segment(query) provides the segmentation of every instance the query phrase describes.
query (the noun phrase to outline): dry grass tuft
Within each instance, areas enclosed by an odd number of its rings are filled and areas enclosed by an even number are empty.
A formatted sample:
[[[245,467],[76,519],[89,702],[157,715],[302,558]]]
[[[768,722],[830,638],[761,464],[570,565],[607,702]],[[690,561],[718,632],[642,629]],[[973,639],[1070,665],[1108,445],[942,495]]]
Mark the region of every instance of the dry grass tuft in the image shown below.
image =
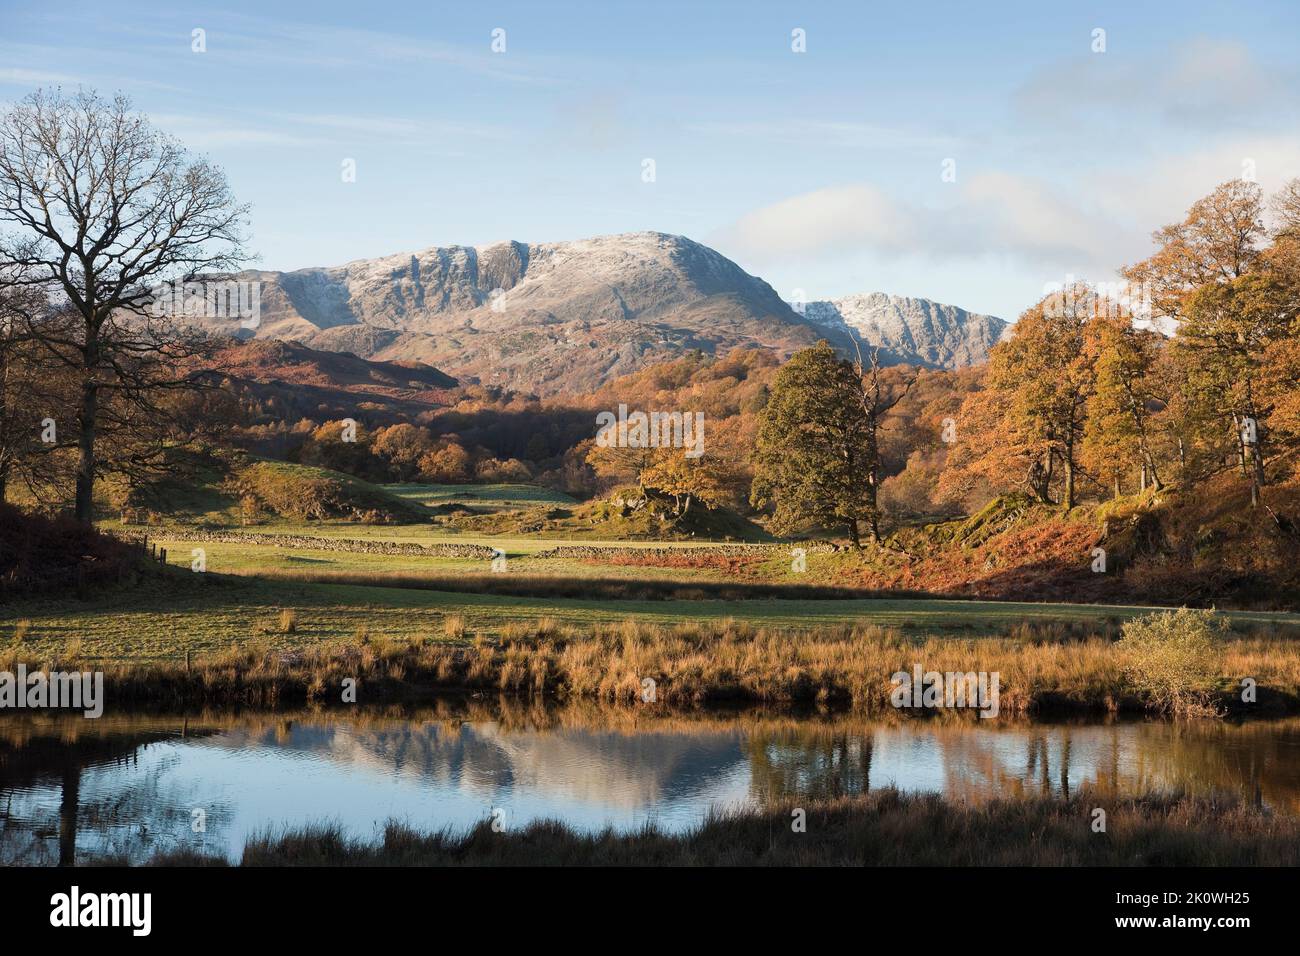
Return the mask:
[[[245,845],[241,863],[246,866],[511,866],[620,866],[625,865],[760,866],[1294,866],[1300,864],[1300,821],[1228,800],[1155,795],[1107,801],[1108,827],[1105,835],[1091,832],[1090,811],[1101,797],[1086,793],[1069,800],[1030,798],[969,804],[946,801],[937,795],[907,795],[888,789],[854,797],[802,801],[798,806],[806,812],[807,832],[791,832],[792,804],[714,815],[686,833],[669,834],[650,826],[634,833],[579,833],[556,821],[540,821],[516,831],[495,832],[486,820],[466,832],[422,833],[390,821],[378,842],[358,842],[333,823],[255,835]],[[193,865],[194,860],[163,857],[155,863]]]

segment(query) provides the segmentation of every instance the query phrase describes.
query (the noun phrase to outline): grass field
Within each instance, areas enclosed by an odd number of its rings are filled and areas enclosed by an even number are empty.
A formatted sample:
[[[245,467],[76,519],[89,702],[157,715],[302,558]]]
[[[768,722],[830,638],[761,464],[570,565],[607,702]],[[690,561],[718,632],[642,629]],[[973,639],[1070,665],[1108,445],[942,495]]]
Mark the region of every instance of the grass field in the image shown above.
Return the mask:
[[[405,640],[442,639],[447,618],[460,619],[469,635],[493,636],[514,625],[550,619],[561,625],[592,628],[631,620],[650,625],[735,620],[763,627],[797,631],[848,625],[880,625],[912,635],[990,636],[1011,634],[1018,627],[1059,623],[1102,633],[1149,608],[1114,605],[951,600],[869,596],[858,599],[802,598],[797,588],[831,584],[838,555],[809,553],[807,572],[795,575],[782,551],[749,551],[735,544],[710,564],[707,542],[643,542],[633,546],[676,549],[663,559],[628,560],[628,554],[538,558],[538,552],[564,545],[630,547],[625,541],[457,534],[428,523],[374,525],[336,520],[274,523],[226,530],[242,537],[236,542],[178,540],[166,527],[151,529],[151,541],[167,550],[172,573],[138,587],[91,594],[81,601],[70,597],[27,599],[0,606],[0,648],[21,631],[24,653],[54,653],[71,642],[82,641],[86,655],[108,661],[177,660],[187,652],[205,654],[254,640],[271,648],[298,648],[368,635]],[[470,500],[502,507],[566,502],[565,496],[529,485],[389,485],[384,490],[404,500],[429,504]],[[313,540],[408,544],[481,544],[507,553],[506,574],[493,574],[490,560],[313,548]],[[1300,632],[1300,613],[1228,612],[1236,625],[1289,637]],[[689,586],[720,582],[738,585],[782,584],[781,595],[721,600],[702,586],[692,593]],[[618,582],[681,583],[671,594],[621,599]],[[541,582],[524,594],[501,593],[504,580]],[[192,548],[205,550],[207,574],[189,572]],[[567,580],[565,596],[546,596],[546,578]],[[258,539],[260,534],[291,535],[301,539],[286,547]],[[574,596],[574,583],[592,579],[592,596]],[[436,577],[455,578],[455,590],[439,590]],[[690,558],[674,566],[671,557],[696,546]]]
[[[522,484],[449,484],[435,485],[424,483],[390,484],[382,486],[388,493],[408,501],[426,505],[456,503],[500,507],[518,507],[523,508],[546,504],[562,505],[576,503],[574,499],[558,491],[534,485]]]
[[[176,572],[169,580],[80,600],[17,601],[0,611],[0,645],[11,640],[18,620],[28,622],[22,645],[31,652],[54,651],[72,641],[83,640],[87,655],[107,660],[175,659],[188,651],[204,654],[257,638],[272,647],[291,648],[365,635],[410,640],[441,637],[447,616],[458,616],[472,634],[494,635],[510,625],[549,618],[566,625],[589,626],[632,620],[652,624],[733,619],[761,626],[796,629],[853,624],[875,624],[918,635],[980,636],[1006,633],[1019,625],[1059,622],[1098,628],[1148,611],[1139,607],[908,599],[820,600],[588,600],[457,593],[379,586],[278,581]],[[1300,628],[1300,615],[1235,611],[1229,615],[1238,625],[1290,630]],[[295,626],[287,632],[279,622],[282,612],[292,612]]]

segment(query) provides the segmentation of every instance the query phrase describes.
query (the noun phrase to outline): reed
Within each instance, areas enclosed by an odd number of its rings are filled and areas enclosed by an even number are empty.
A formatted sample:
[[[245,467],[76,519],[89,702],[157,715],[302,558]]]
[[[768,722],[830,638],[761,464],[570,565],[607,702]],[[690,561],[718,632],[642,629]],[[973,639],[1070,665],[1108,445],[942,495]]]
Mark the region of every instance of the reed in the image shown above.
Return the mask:
[[[863,795],[715,814],[690,831],[673,834],[648,826],[637,832],[580,833],[557,821],[539,821],[517,830],[495,832],[487,819],[465,832],[419,832],[399,822],[389,822],[377,841],[359,841],[332,823],[256,834],[245,844],[240,861],[243,866],[738,866],[1294,866],[1300,863],[1300,818],[1278,815],[1236,801],[1156,794],[1122,800],[1085,792],[1072,799],[1030,798],[971,804],[886,789]],[[195,865],[204,861],[189,853],[154,858],[154,865]],[[1092,810],[1100,805],[1108,810],[1106,832],[1092,832]],[[806,829],[796,833],[791,824],[796,810],[803,810]]]
[[[547,617],[508,625],[498,636],[469,635],[461,620],[445,618],[442,637],[408,640],[367,632],[351,640],[321,642],[286,651],[272,649],[267,637],[192,661],[188,669],[180,662],[125,665],[105,670],[111,701],[189,706],[230,704],[265,706],[339,702],[338,690],[347,679],[358,681],[361,701],[403,700],[435,689],[485,691],[523,698],[598,701],[642,707],[646,678],[655,682],[654,705],[685,707],[727,702],[781,705],[819,704],[872,712],[891,712],[892,675],[898,671],[998,672],[1001,713],[1160,711],[1164,705],[1135,682],[1126,653],[1110,636],[1045,625],[1038,634],[1023,628],[1012,637],[921,637],[874,625],[828,627],[796,632],[735,621],[657,625],[633,621],[590,627],[567,625]],[[1239,688],[1242,676],[1252,676],[1259,690],[1252,712],[1284,712],[1300,705],[1300,644],[1257,635],[1233,635],[1222,640],[1222,662],[1213,698],[1220,712],[1241,708]],[[9,657],[18,660],[22,649],[11,646]]]

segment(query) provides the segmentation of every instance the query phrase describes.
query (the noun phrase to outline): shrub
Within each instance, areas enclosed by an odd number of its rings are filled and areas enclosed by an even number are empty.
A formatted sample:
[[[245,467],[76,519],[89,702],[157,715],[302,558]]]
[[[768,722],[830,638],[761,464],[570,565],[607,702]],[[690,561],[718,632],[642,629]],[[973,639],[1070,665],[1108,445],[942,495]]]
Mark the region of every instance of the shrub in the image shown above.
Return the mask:
[[[4,603],[6,594],[56,592],[86,585],[111,584],[131,579],[138,570],[153,571],[157,564],[145,569],[140,547],[99,532],[67,517],[51,517],[27,513],[0,501],[0,606]]]
[[[232,490],[239,495],[241,512],[246,520],[264,510],[286,517],[302,520],[322,520],[341,517],[359,520],[365,523],[387,523],[398,518],[412,518],[421,515],[420,511],[386,494],[382,489],[344,474],[315,468],[275,462],[258,462],[245,469],[238,475]]]
[[[1231,633],[1227,620],[1214,612],[1184,608],[1175,611],[1156,613],[1129,621],[1123,627],[1123,636],[1117,646],[1125,656],[1125,676],[1130,687],[1150,700],[1158,710],[1165,712],[1192,713],[1209,710],[1211,697],[1221,672],[1221,642]]]

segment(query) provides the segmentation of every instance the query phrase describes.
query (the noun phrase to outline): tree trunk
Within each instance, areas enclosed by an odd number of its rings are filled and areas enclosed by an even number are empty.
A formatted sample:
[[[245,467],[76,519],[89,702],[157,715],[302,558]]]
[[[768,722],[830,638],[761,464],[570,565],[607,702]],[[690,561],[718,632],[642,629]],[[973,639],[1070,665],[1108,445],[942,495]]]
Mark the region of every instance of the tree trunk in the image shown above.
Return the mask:
[[[1251,470],[1252,492],[1252,504],[1258,504],[1260,490],[1266,483],[1266,476],[1264,471],[1263,462],[1262,436],[1256,432],[1255,441],[1249,448]]]
[[[1050,468],[1045,468],[1041,460],[1035,459],[1030,464],[1027,475],[1026,482],[1033,494],[1043,503],[1050,503],[1050,492],[1051,472]]]
[[[855,548],[860,549],[861,544],[858,521],[855,517],[848,520],[848,529],[851,542]]]
[[[93,493],[96,462],[95,455],[95,437],[97,417],[98,385],[88,378],[82,385],[79,418],[79,452],[75,488],[75,518],[85,524],[94,524]]]
[[[1064,462],[1065,470],[1065,481],[1063,495],[1063,509],[1069,511],[1074,505],[1075,481],[1075,467],[1071,457],[1067,455]]]
[[[1249,471],[1247,449],[1243,433],[1244,424],[1237,414],[1233,412],[1232,421],[1236,436],[1236,454],[1242,477],[1248,479],[1250,475]]]

